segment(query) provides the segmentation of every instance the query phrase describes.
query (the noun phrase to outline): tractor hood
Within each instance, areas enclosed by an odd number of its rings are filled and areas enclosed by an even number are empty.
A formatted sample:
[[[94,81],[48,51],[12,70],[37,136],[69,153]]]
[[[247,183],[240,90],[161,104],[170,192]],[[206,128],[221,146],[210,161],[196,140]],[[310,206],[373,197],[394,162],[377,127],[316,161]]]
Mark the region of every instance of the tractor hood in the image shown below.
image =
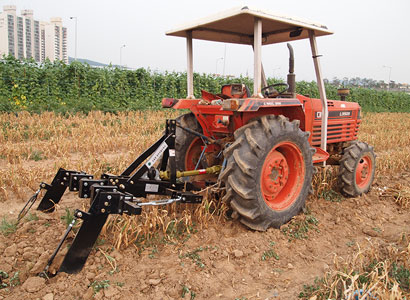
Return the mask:
[[[265,45],[276,43],[285,42],[309,38],[309,30],[314,31],[315,36],[331,35],[333,32],[328,30],[326,26],[313,22],[282,15],[267,12],[245,6],[245,7],[231,9],[196,21],[182,26],[174,30],[166,32],[166,34],[172,36],[187,37],[187,32],[192,32],[192,38],[213,41],[250,45],[253,44],[254,26],[254,21],[257,17],[262,20],[262,44]]]

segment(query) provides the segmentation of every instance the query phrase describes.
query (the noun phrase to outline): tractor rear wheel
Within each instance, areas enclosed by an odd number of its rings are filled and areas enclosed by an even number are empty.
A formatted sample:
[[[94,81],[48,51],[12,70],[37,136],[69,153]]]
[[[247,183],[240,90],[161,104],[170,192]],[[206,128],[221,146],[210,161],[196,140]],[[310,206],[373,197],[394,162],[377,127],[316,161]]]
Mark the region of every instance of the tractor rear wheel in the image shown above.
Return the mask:
[[[255,230],[264,231],[270,227],[278,227],[287,222],[303,208],[311,186],[313,171],[312,155],[316,151],[311,148],[308,141],[309,133],[301,131],[297,120],[291,122],[283,116],[264,116],[242,127],[235,132],[235,142],[224,151],[224,155],[227,160],[226,167],[218,179],[225,183],[226,191],[224,199],[231,207],[242,223]]]
[[[178,127],[176,129],[176,139],[175,143],[176,155],[176,166],[177,170],[181,171],[188,170],[194,170],[200,157],[202,151],[201,147],[204,146],[203,142],[201,138],[182,129]],[[178,117],[177,120],[183,128],[188,128],[197,132],[202,133],[202,129],[199,123],[192,112]],[[198,168],[203,168],[202,163],[200,163]]]
[[[339,183],[340,192],[347,197],[356,197],[364,193],[366,193],[370,190],[375,174],[375,155],[372,146],[360,141],[353,141],[349,147],[345,148],[343,156],[340,162],[338,183]]]

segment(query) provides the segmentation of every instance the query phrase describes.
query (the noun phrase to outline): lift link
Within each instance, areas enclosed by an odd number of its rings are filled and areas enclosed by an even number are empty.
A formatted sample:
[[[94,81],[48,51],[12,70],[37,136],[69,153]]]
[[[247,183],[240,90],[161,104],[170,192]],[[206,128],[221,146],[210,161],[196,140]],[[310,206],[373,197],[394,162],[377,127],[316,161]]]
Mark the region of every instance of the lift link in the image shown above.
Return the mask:
[[[204,139],[206,143],[211,144],[218,143],[218,140],[213,139],[200,133],[193,130],[187,127],[182,126],[178,120],[177,123],[176,123],[178,127],[187,132],[197,136],[201,138],[203,141]]]

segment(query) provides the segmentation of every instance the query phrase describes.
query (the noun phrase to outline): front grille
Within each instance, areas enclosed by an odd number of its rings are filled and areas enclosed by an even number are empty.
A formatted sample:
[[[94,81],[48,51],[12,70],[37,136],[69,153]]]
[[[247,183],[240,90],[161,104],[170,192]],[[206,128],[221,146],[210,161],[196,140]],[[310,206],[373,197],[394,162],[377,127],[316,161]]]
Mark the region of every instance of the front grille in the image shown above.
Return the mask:
[[[351,140],[356,137],[359,129],[359,124],[353,123],[345,123],[341,124],[328,124],[327,133],[327,139],[328,143],[333,142],[347,140]],[[321,125],[313,125],[312,140],[312,145],[320,145],[321,137]]]

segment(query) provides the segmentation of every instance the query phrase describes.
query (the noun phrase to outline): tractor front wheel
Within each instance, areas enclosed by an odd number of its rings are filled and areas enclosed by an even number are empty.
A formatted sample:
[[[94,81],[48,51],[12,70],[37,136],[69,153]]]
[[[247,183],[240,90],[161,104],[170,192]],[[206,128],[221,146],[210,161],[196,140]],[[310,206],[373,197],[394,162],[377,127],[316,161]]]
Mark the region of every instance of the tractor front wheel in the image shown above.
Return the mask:
[[[269,227],[278,227],[287,222],[303,208],[311,186],[313,171],[312,156],[315,150],[310,147],[308,140],[309,134],[300,130],[298,120],[291,122],[283,116],[264,116],[259,119],[249,123],[235,132],[235,142],[224,151],[224,155],[227,160],[227,164],[219,179],[225,183],[226,191],[224,199],[231,207],[242,223],[255,230],[265,231]]]
[[[350,144],[350,146],[344,149],[344,153],[342,159],[340,160],[339,175],[338,181],[340,190],[343,195],[347,197],[356,197],[364,193],[366,193],[370,190],[375,174],[375,155],[372,147],[365,143],[360,141],[355,141]]]

